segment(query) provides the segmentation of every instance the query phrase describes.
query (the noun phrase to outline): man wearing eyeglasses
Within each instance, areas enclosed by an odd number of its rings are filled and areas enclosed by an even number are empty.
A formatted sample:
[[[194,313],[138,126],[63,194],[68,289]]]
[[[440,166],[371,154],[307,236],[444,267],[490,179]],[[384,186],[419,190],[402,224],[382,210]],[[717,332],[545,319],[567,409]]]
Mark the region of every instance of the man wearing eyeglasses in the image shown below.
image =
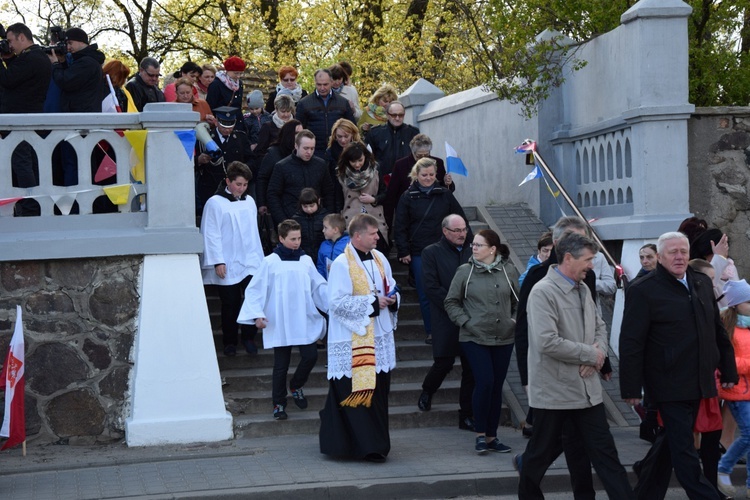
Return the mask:
[[[159,79],[161,75],[159,62],[155,59],[151,57],[146,57],[140,62],[139,71],[134,78],[127,82],[126,88],[130,93],[139,112],[142,112],[144,107],[147,103],[158,102],[165,102],[165,97],[162,91],[158,87]]]
[[[381,176],[390,175],[393,170],[394,163],[399,159],[411,154],[410,142],[419,132],[418,128],[404,123],[405,109],[402,103],[398,101],[392,101],[386,109],[388,121],[386,124],[373,127],[365,138],[365,142],[370,145],[374,156],[378,163]]]
[[[459,327],[452,322],[446,312],[443,304],[454,276],[459,266],[467,262],[472,253],[469,235],[470,230],[462,215],[452,214],[445,217],[442,222],[442,238],[437,242],[426,247],[421,253],[425,292],[429,301],[432,326],[432,345],[434,362],[424,379],[418,405],[421,411],[430,411],[433,397],[454,365],[456,356],[460,356],[462,373],[459,397],[459,417],[458,428],[474,431],[472,396],[474,388],[474,379],[468,361],[459,349]]]

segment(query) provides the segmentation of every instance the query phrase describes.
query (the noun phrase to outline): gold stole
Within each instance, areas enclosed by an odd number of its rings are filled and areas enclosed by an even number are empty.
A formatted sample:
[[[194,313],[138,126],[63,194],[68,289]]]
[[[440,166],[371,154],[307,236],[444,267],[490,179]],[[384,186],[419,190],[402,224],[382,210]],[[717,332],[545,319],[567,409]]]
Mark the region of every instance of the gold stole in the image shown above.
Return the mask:
[[[374,318],[370,318],[364,337],[352,332],[352,393],[339,404],[343,407],[356,407],[362,405],[370,408],[372,398],[376,384],[376,363],[374,341]],[[346,253],[352,285],[353,296],[371,295],[371,289],[365,270],[359,266],[357,258],[350,245],[346,247]],[[384,268],[377,256],[373,253],[373,258],[379,271],[381,279],[385,279],[385,273]]]

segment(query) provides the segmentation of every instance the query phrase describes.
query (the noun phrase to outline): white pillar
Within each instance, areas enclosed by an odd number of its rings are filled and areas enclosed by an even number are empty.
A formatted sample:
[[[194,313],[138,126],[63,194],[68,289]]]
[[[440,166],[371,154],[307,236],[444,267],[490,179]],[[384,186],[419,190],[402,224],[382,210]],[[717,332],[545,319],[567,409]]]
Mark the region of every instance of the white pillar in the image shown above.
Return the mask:
[[[126,441],[129,446],[137,446],[226,440],[233,437],[232,415],[226,411],[206,300],[202,283],[198,255],[146,255],[144,259],[141,281],[141,296],[138,327],[133,350],[134,369],[131,376],[130,415],[126,422]]]

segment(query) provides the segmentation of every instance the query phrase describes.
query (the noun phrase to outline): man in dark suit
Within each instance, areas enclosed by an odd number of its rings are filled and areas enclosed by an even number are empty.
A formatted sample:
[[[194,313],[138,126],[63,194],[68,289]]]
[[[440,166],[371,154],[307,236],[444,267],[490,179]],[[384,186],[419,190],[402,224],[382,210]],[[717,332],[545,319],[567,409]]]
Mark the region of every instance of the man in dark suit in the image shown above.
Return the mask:
[[[425,248],[422,253],[425,292],[429,299],[432,324],[432,345],[434,362],[424,380],[418,406],[421,411],[430,411],[433,395],[440,387],[446,376],[453,368],[456,356],[460,355],[462,371],[459,400],[459,428],[474,431],[472,401],[472,395],[474,388],[474,378],[468,361],[459,349],[459,329],[448,317],[443,304],[452,280],[458,267],[467,262],[472,253],[471,246],[467,243],[469,228],[461,215],[452,214],[445,217],[442,222],[443,237],[437,242]]]
[[[249,162],[252,156],[252,150],[248,137],[244,132],[235,130],[236,114],[237,108],[225,106],[214,109],[218,125],[210,131],[211,138],[215,141],[221,152],[221,156],[213,157],[204,150],[204,146],[199,143],[199,152],[196,156],[196,214],[201,216],[204,205],[208,199],[216,193],[226,176],[226,166],[235,161],[239,161],[249,166]],[[253,194],[248,187],[248,194]],[[251,172],[254,180],[255,172]]]
[[[657,243],[658,264],[654,271],[631,284],[627,290],[620,340],[620,385],[622,398],[632,406],[641,400],[643,391],[659,410],[664,426],[641,466],[638,484],[635,489],[638,498],[664,498],[673,467],[678,480],[690,498],[720,498],[719,493],[702,474],[699,457],[694,445],[693,428],[701,399],[717,396],[714,371],[719,368],[721,384],[731,388],[738,379],[733,348],[720,319],[710,278],[689,268],[689,245],[687,237],[682,233],[673,232],[662,234]]]

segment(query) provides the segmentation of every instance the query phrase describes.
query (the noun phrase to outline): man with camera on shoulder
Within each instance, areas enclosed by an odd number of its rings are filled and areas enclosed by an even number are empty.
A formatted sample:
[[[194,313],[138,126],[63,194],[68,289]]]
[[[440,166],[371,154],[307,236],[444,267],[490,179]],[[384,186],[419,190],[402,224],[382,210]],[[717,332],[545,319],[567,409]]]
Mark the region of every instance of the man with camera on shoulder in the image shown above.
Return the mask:
[[[45,99],[51,76],[52,67],[42,48],[34,43],[30,29],[22,23],[15,23],[6,29],[5,47],[0,47],[3,64],[0,64],[0,88],[2,92],[2,98],[0,102],[0,113],[42,113]]]
[[[52,66],[42,48],[34,43],[30,29],[22,23],[16,23],[9,26],[5,32],[6,40],[0,40],[0,56],[3,60],[0,64],[0,113],[42,113],[51,78]],[[39,185],[38,162],[32,146],[24,140],[16,147],[11,156],[12,180],[14,187],[33,187]],[[33,200],[21,200],[16,203],[14,210],[16,216],[29,216],[40,215],[39,204]]]
[[[65,33],[65,37],[68,53],[63,55],[52,52],[48,57],[53,64],[52,77],[54,81],[62,90],[60,108],[60,112],[102,112],[102,101],[106,93],[102,70],[105,57],[96,44],[89,44],[89,38],[85,31],[79,28],[70,28]]]

